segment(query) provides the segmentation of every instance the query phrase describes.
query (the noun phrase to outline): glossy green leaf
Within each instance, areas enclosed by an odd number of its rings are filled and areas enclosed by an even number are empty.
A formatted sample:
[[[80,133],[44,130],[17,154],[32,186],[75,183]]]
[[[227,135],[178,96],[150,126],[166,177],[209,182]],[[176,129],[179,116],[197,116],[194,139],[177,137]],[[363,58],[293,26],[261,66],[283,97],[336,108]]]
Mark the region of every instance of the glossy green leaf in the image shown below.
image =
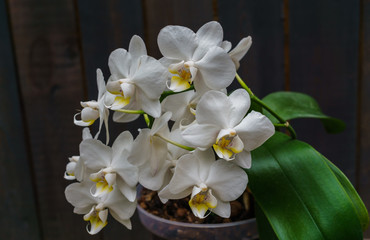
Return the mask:
[[[282,118],[286,120],[290,120],[300,118],[316,118],[320,119],[324,126],[327,132],[332,133],[339,133],[345,129],[345,123],[338,119],[330,117],[324,114],[321,110],[316,100],[310,96],[302,93],[292,92],[276,92],[266,96],[266,97],[261,100],[266,103],[270,108],[279,114]],[[278,121],[266,111],[263,113],[268,116],[274,123]]]
[[[252,168],[247,171],[249,178],[249,186],[257,203],[258,203],[279,239],[330,239],[334,240],[343,239],[362,239],[362,229],[358,215],[351,199],[336,176],[328,165],[326,159],[308,144],[293,139],[281,133],[277,132],[274,136],[269,139],[265,144],[252,152]]]
[[[328,165],[334,173],[346,192],[350,198],[356,210],[357,215],[360,220],[361,225],[362,227],[363,232],[364,231],[368,228],[369,224],[369,216],[366,207],[355,189],[346,176],[331,162],[327,159],[326,160]]]

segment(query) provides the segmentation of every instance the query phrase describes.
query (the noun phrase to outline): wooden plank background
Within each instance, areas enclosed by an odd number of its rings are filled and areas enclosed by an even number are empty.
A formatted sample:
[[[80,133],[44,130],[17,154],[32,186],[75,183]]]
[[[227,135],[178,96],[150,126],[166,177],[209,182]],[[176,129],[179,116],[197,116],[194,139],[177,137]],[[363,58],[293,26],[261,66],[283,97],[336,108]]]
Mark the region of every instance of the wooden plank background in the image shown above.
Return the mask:
[[[369,126],[370,114],[370,0],[339,1],[319,0],[306,1],[272,0],[263,1],[241,0],[144,0],[140,1],[118,0],[99,1],[77,0],[5,0],[0,2],[0,160],[1,167],[0,188],[0,239],[126,239],[150,239],[149,234],[134,215],[133,230],[129,231],[111,219],[103,232],[93,237],[87,234],[82,216],[73,214],[72,208],[65,200],[64,189],[70,183],[62,178],[68,157],[78,153],[78,145],[81,140],[81,128],[74,126],[72,120],[80,101],[95,99],[97,95],[95,68],[101,68],[107,80],[109,76],[107,60],[110,53],[117,48],[127,48],[132,35],[136,34],[142,37],[147,45],[149,55],[159,58],[160,54],[157,45],[157,34],[162,27],[171,24],[185,25],[195,31],[209,20],[218,20],[224,28],[224,38],[236,45],[241,38],[252,35],[253,45],[246,57],[242,61],[239,73],[248,83],[254,92],[261,97],[278,90],[290,90],[308,93],[316,98],[325,113],[344,120],[348,126],[344,132],[336,135],[327,135],[318,120],[298,120],[293,122],[299,138],[311,144],[342,169],[356,187],[369,209],[370,206],[370,130]],[[130,123],[123,127],[116,125],[111,128],[113,138],[124,129],[130,129],[136,134],[137,123]],[[365,235],[370,237],[368,230]]]

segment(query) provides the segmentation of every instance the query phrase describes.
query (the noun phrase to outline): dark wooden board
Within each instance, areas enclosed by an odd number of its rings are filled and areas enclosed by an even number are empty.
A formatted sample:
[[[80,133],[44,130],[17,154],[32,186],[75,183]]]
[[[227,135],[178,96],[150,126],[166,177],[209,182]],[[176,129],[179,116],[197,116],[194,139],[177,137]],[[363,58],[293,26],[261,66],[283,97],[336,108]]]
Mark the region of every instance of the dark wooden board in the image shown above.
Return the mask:
[[[91,237],[85,230],[86,223],[81,216],[72,213],[73,207],[65,200],[64,189],[70,183],[63,179],[66,164],[69,156],[78,154],[78,146],[81,140],[81,128],[73,126],[72,121],[75,109],[79,109],[79,102],[84,94],[80,53],[73,0],[67,1],[61,0],[53,1],[43,0],[38,2],[23,0],[8,1],[15,48],[15,52],[19,73],[20,86],[25,112],[26,123],[30,140],[31,154],[36,185],[43,239],[99,239],[100,236]]]
[[[360,75],[358,89],[358,120],[358,143],[357,141],[358,161],[357,184],[359,193],[365,203],[368,210],[370,209],[370,132],[370,124],[369,126],[370,118],[370,0],[365,0],[361,2],[361,14],[360,45],[359,49],[360,59]],[[365,237],[370,238],[370,228],[365,233]]]
[[[0,212],[2,217],[0,219],[0,239],[28,239],[32,240],[41,239],[41,234],[39,226],[35,196],[30,163],[31,163],[26,140],[22,110],[19,95],[17,77],[10,32],[8,18],[5,1],[0,1],[0,50],[1,54],[0,63],[0,164],[1,168],[0,173]]]
[[[160,30],[167,25],[181,25],[190,28],[195,32],[204,24],[214,19],[212,0],[190,0],[186,1],[178,0],[143,0],[145,33],[144,34],[148,49],[149,55],[158,58],[162,57],[157,46],[157,36]]]
[[[257,96],[261,98],[272,92],[285,89],[284,66],[284,27],[283,2],[274,0],[262,1],[255,1],[249,0],[245,1],[233,0],[218,0],[218,10],[219,20],[223,27],[224,31],[224,39],[231,41],[234,47],[244,37],[251,36],[253,42],[249,51],[241,62],[241,66],[238,72],[242,78]],[[234,83],[232,88],[240,88],[238,84]]]
[[[347,126],[345,132],[335,135],[328,135],[318,120],[293,121],[293,125],[296,129],[299,139],[303,140],[314,146],[321,153],[334,163],[354,182],[356,171],[355,167],[356,133],[356,83],[358,75],[358,46],[359,24],[359,1],[327,1],[316,0],[312,1],[289,1],[289,15],[290,75],[290,87],[292,91],[304,92],[314,97],[322,108],[323,112],[331,116],[339,118],[346,122]]]

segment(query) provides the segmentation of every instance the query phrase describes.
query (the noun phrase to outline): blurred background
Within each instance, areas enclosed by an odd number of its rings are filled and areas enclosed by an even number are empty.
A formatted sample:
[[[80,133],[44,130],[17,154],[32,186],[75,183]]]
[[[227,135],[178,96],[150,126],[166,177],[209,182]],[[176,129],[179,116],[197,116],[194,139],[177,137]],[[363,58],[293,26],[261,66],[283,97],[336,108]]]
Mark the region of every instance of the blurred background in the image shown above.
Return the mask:
[[[263,1],[243,0],[143,0],[139,1],[119,0],[0,0],[0,239],[149,239],[149,235],[135,216],[133,220],[133,230],[129,231],[111,219],[104,231],[96,236],[90,236],[86,231],[82,215],[72,214],[73,207],[65,200],[64,189],[70,183],[62,177],[69,157],[79,154],[78,147],[81,140],[81,128],[73,125],[73,116],[80,108],[80,101],[97,99],[96,68],[101,68],[107,80],[109,73],[107,63],[109,54],[116,48],[128,48],[129,39],[135,34],[141,36],[147,44],[148,54],[156,58],[160,57],[156,39],[159,30],[169,24],[185,25],[195,31],[207,21],[218,20],[224,28],[224,39],[232,42],[234,46],[244,37],[250,35],[253,39],[252,47],[241,63],[240,75],[260,98],[272,92],[282,90],[297,91],[309,94],[317,99],[324,113],[342,119],[348,126],[341,134],[331,135],[326,133],[319,120],[296,120],[291,123],[298,133],[298,139],[306,141],[337,165],[348,177],[359,192],[366,205],[370,207],[370,25],[370,0],[294,0],[267,0]],[[111,127],[113,139],[124,129],[131,129],[135,135],[139,122]],[[365,235],[370,237],[369,230]]]

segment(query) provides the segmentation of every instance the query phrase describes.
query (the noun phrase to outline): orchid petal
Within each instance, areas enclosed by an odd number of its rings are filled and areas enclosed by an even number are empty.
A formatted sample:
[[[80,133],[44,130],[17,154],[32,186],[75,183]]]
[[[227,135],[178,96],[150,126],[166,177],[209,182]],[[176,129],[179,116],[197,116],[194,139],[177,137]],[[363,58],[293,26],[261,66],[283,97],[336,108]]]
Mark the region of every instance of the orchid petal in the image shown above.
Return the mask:
[[[229,123],[230,114],[232,105],[231,102],[225,94],[219,91],[213,91],[209,91],[205,93],[199,101],[197,108],[196,115],[196,119],[199,124],[212,124],[219,127],[221,129],[226,129],[232,127]]]
[[[189,105],[191,100],[195,94],[194,90],[193,90],[185,92],[174,95],[171,95],[165,98],[162,102],[162,107],[163,111],[168,111],[172,112],[172,115],[171,120],[175,121],[179,120],[183,117],[188,115],[189,112],[190,114]]]
[[[171,118],[172,117],[172,113],[170,112],[166,112],[159,118],[155,120],[153,124],[150,132],[152,136],[157,133],[161,131],[161,129],[166,128],[168,128],[168,122]]]
[[[129,186],[122,178],[122,176],[117,178],[117,186],[122,194],[131,202],[134,202],[136,198],[137,195],[136,186]]]
[[[162,165],[159,168],[159,172],[158,170],[154,176],[152,172],[150,164],[145,164],[140,167],[140,172],[139,181],[141,185],[148,189],[155,191],[157,191],[162,188],[166,174],[169,174],[169,168],[172,164],[168,161],[164,161]]]
[[[231,213],[231,209],[230,204],[229,202],[225,202],[218,199],[217,205],[216,208],[212,209],[212,213],[213,212],[219,216],[223,218],[229,218]]]
[[[77,120],[76,117],[77,116],[81,114],[82,113],[78,113],[74,115],[74,124],[78,126],[86,127],[91,125],[96,121],[94,120],[86,122],[81,120]]]
[[[132,150],[128,158],[128,162],[136,166],[139,166],[143,164],[147,161],[149,161],[150,153],[151,149],[150,142],[150,129],[141,129],[139,133],[139,134],[134,141],[132,146]]]
[[[92,185],[91,183],[87,183],[83,182],[85,183],[73,183],[67,186],[65,190],[65,194],[67,201],[71,204],[76,208],[88,208],[90,209],[96,202],[90,193],[90,189]]]
[[[99,141],[94,139],[86,139],[88,140],[83,140],[80,145],[80,158],[88,168],[99,170],[106,167],[110,165],[110,162],[112,158],[111,148],[105,145]]]
[[[231,108],[230,115],[230,126],[235,126],[241,122],[241,121],[244,117],[246,115],[251,103],[249,94],[243,89],[237,89],[228,96],[229,99],[232,105],[230,106]]]
[[[221,129],[219,127],[211,124],[203,124],[193,123],[195,124],[190,124],[190,125],[183,129],[181,133],[183,138],[186,142],[192,146],[196,146],[200,148],[207,148],[211,147],[216,140],[218,133]]]
[[[239,166],[243,168],[248,169],[251,167],[252,162],[251,153],[249,151],[245,150],[236,155],[234,161],[233,159],[233,163],[234,163]]]
[[[197,67],[199,72],[201,72],[204,81],[207,86],[212,89],[217,90],[228,87],[234,79],[236,73],[235,66],[229,55],[220,47],[212,47],[205,55],[203,58],[195,63],[195,67]]]
[[[114,75],[120,76],[120,78],[126,78],[130,75],[129,70],[131,65],[132,59],[131,54],[124,49],[120,48],[113,51],[110,55],[108,60],[108,64],[111,74]]]
[[[227,41],[224,41],[222,42],[220,47],[223,49],[224,49],[225,52],[229,52],[232,46],[231,42]]]
[[[168,186],[170,192],[174,194],[178,194],[181,192],[193,187],[193,186],[198,184],[199,180],[198,159],[191,154],[186,154],[179,159],[175,168],[174,176],[172,178]]]
[[[128,52],[131,54],[133,62],[134,61],[136,61],[140,56],[147,55],[147,52],[145,44],[141,37],[137,35],[134,35],[131,39],[129,45]]]
[[[161,95],[165,88],[166,76],[167,72],[166,70],[159,61],[151,57],[147,56],[141,56],[139,60],[140,62],[140,67],[132,77],[132,80],[138,88],[139,87],[150,99],[159,99],[160,95]]]
[[[215,21],[211,21],[203,25],[196,33],[197,36],[199,40],[199,44],[205,46],[209,47],[213,46],[217,46],[221,45],[223,38],[223,31],[222,27],[219,23]]]
[[[158,35],[158,46],[163,56],[169,59],[191,60],[192,54],[196,48],[198,42],[196,34],[191,30],[185,27],[179,26],[167,26],[161,30]]]
[[[231,201],[237,199],[244,191],[247,185],[248,179],[247,175],[244,171],[234,164],[221,159],[214,162],[210,167],[209,173],[208,177],[206,181],[207,186],[212,189],[217,197],[218,198],[223,201]]]
[[[243,119],[241,123],[234,128],[237,131],[238,135],[243,141],[245,150],[251,151],[263,144],[264,142],[274,134],[275,130],[274,126],[268,118],[262,114],[256,111],[252,111]]]
[[[170,199],[180,199],[184,198],[189,195],[190,195],[192,191],[192,187],[191,186],[186,189],[185,189],[181,192],[175,194],[170,191],[169,189],[169,185],[168,185],[162,189],[158,194],[159,197],[162,203],[164,204]]]
[[[236,67],[236,69],[238,69],[240,64],[239,65],[239,61],[243,58],[250,48],[252,44],[252,39],[249,35],[248,37],[242,39],[234,49],[229,52],[229,54],[233,61]]]

